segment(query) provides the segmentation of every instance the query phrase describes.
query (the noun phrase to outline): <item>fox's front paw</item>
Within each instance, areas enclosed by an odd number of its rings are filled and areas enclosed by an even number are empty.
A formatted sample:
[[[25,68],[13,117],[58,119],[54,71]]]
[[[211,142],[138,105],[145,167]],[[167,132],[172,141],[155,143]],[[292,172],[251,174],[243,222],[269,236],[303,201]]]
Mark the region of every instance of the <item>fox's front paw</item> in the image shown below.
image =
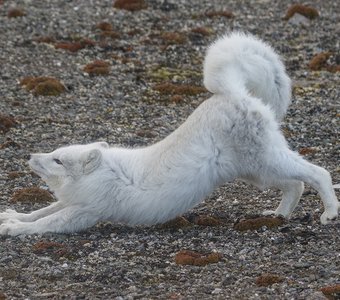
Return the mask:
[[[290,218],[290,215],[285,214],[277,210],[266,210],[262,212],[262,215],[267,216],[275,216],[280,217],[278,216],[288,219]]]
[[[276,215],[276,211],[274,210],[266,210],[262,212],[262,215],[267,216]]]
[[[22,226],[22,222],[21,222],[17,220],[11,219],[12,220],[8,220],[0,225],[0,235],[8,235],[15,236],[23,233],[21,230]]]
[[[0,213],[0,223],[2,223],[7,221],[11,219],[16,219],[16,218],[19,213],[14,210],[10,209],[6,209],[5,212]]]

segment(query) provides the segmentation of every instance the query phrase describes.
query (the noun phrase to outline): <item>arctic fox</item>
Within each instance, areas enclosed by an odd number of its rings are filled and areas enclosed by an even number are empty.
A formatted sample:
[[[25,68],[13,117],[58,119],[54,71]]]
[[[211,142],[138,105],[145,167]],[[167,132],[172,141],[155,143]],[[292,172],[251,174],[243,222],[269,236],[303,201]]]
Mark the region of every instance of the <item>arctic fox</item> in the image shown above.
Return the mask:
[[[321,216],[321,223],[326,224],[337,218],[340,206],[332,186],[330,174],[324,169],[306,161],[296,153],[290,150],[279,128],[279,123],[284,116],[291,99],[291,82],[279,57],[271,47],[251,35],[236,32],[224,36],[211,45],[207,52],[204,64],[204,85],[214,95],[201,104],[180,127],[162,141],[148,147],[135,149],[111,148],[104,142],[63,147],[49,153],[33,154],[29,162],[31,167],[48,185],[55,194],[58,201],[47,207],[28,214],[7,210],[0,214],[0,234],[17,235],[50,232],[74,232],[86,229],[100,221],[110,221],[131,224],[153,224],[165,222],[183,213],[199,203],[217,187],[226,182],[240,179],[262,188],[274,187],[282,190],[283,194],[281,202],[276,210],[264,213],[290,217],[302,194],[305,182],[318,191],[324,204],[324,211]]]

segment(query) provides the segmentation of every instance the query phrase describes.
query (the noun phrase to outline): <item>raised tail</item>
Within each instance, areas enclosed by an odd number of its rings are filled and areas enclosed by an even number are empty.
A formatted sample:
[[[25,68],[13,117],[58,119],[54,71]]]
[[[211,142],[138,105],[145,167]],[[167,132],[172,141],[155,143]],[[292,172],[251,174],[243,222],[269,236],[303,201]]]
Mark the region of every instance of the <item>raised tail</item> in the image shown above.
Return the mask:
[[[224,36],[213,43],[209,48],[206,55],[204,65],[204,86],[211,92],[215,94],[226,94],[232,99],[234,94],[242,96],[246,93],[251,96],[259,99],[270,107],[279,122],[285,115],[288,107],[291,101],[291,81],[286,73],[284,65],[279,56],[274,49],[264,42],[251,35],[238,32],[234,32]]]

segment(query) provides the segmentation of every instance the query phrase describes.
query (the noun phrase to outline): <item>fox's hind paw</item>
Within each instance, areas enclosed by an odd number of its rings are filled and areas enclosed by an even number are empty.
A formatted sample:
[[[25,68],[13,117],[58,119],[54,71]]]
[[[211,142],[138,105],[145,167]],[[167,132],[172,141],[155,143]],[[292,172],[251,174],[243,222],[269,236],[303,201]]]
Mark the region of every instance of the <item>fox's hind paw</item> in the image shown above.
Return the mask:
[[[340,222],[338,218],[338,211],[340,207],[338,204],[338,208],[336,208],[332,210],[327,210],[323,212],[320,218],[320,220],[323,225],[339,223]]]

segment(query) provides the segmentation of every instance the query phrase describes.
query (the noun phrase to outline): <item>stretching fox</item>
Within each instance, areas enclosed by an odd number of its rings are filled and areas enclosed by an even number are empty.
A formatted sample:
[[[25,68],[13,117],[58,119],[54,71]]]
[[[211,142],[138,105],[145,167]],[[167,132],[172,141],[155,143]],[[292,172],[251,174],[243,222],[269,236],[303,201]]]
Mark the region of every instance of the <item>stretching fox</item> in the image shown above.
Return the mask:
[[[183,213],[199,203],[218,186],[226,182],[238,179],[251,183],[261,188],[274,187],[283,190],[282,201],[275,211],[264,212],[289,218],[300,199],[306,182],[318,191],[324,204],[324,211],[321,216],[321,223],[326,224],[337,218],[340,205],[333,190],[330,176],[327,171],[306,161],[296,153],[290,150],[279,128],[279,123],[284,116],[291,99],[291,82],[279,57],[270,46],[250,35],[239,33],[231,33],[216,41],[208,50],[204,64],[204,85],[214,95],[201,104],[178,129],[163,140],[148,147],[135,149],[111,148],[104,142],[63,147],[49,153],[33,154],[29,162],[31,167],[48,185],[55,195],[58,201],[47,207],[28,214],[7,210],[0,214],[0,234],[17,235],[50,232],[76,232],[94,225],[100,221],[110,221],[131,224],[153,224],[165,222]]]

